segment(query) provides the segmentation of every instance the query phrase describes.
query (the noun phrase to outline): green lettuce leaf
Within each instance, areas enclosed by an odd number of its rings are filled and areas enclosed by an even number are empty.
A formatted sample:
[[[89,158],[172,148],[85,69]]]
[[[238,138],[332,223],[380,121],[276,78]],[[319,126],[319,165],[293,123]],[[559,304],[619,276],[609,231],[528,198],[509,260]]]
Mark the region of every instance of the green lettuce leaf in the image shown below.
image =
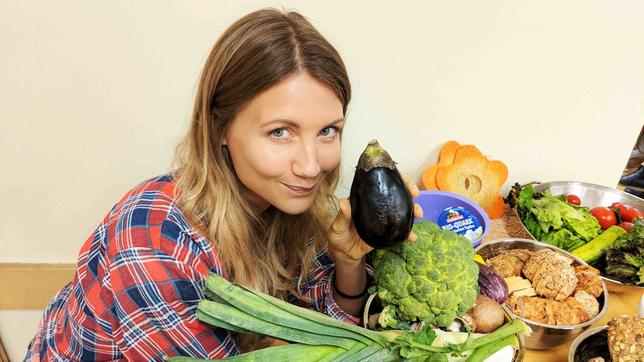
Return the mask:
[[[567,229],[561,229],[557,231],[553,231],[549,233],[544,235],[541,241],[545,242],[549,244],[553,245],[565,250],[573,250],[585,244],[587,242]]]
[[[586,207],[577,207],[566,202],[564,195],[553,196],[548,190],[543,193],[536,193],[530,184],[521,189],[517,203],[519,214],[528,230],[536,239],[556,246],[569,251],[583,245],[598,236],[601,232],[601,228],[598,222],[590,213]]]

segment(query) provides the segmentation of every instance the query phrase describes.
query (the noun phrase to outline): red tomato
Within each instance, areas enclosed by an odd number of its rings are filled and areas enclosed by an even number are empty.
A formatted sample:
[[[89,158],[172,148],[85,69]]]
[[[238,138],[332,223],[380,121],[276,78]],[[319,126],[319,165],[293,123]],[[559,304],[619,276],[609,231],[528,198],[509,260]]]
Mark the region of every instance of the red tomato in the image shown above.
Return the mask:
[[[617,225],[617,226],[622,228],[628,232],[631,232],[633,227],[633,224],[630,222],[621,222],[621,223]]]
[[[567,202],[574,205],[579,206],[581,205],[581,199],[577,196],[573,194],[569,194],[566,198]]]
[[[616,202],[611,205],[611,208],[619,210],[620,216],[623,221],[628,222],[632,222],[633,219],[637,217],[643,217],[644,214],[634,207],[626,204]]]
[[[617,220],[615,213],[607,207],[596,207],[592,209],[591,208],[590,212],[598,221],[602,229],[606,229],[611,226],[616,224]]]

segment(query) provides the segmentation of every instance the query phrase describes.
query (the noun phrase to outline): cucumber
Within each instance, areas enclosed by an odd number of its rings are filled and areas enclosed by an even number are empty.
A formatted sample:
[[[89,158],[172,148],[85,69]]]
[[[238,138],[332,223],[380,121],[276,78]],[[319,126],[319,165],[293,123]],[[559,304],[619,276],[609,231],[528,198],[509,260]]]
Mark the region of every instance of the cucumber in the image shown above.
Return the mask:
[[[571,254],[590,264],[598,260],[603,253],[605,248],[615,242],[617,238],[627,232],[623,229],[615,225],[611,226],[594,239],[582,246],[572,251]]]

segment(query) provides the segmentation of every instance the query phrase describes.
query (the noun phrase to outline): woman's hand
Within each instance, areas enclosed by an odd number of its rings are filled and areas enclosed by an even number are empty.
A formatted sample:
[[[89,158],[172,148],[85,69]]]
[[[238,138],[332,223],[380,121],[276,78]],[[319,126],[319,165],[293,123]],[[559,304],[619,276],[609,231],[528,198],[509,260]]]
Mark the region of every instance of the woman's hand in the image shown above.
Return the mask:
[[[329,236],[329,245],[328,247],[329,253],[336,263],[360,263],[366,254],[372,250],[373,248],[364,242],[359,236],[352,222],[351,215],[351,206],[348,199],[343,199],[338,202],[340,210],[337,215],[331,226]],[[406,175],[402,175],[403,180],[411,194],[412,198],[417,197],[420,193],[418,187],[410,181]],[[414,203],[414,218],[421,218],[423,214],[422,208],[418,204]],[[408,241],[414,241],[418,238],[412,231],[408,237]]]

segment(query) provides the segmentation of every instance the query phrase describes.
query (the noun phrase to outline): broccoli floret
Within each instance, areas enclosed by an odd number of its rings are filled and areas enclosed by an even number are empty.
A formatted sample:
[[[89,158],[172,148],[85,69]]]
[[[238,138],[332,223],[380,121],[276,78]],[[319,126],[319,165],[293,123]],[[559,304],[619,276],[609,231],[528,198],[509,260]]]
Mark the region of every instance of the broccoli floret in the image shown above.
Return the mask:
[[[375,250],[373,259],[374,275],[378,290],[378,295],[384,307],[378,322],[383,328],[402,322],[412,322],[424,320],[428,323],[443,327],[449,325],[457,315],[464,313],[474,305],[478,292],[478,268],[473,259],[474,251],[469,241],[464,237],[450,231],[442,230],[434,223],[427,221],[420,221],[414,225],[413,230],[418,237],[416,243],[404,242],[392,248]]]
[[[379,314],[378,319],[378,324],[384,328],[390,327],[396,325],[398,322],[396,318],[395,311],[395,310],[392,306],[388,306],[384,308],[383,308],[382,312]]]

